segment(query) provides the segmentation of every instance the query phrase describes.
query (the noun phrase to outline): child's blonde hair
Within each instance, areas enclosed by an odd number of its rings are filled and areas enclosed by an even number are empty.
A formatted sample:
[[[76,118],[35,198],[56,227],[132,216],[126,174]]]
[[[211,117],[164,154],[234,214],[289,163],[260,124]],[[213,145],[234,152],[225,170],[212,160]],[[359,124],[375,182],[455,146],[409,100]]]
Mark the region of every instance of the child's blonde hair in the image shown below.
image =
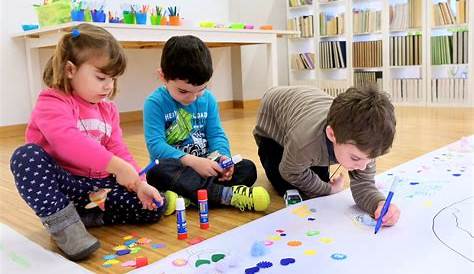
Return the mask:
[[[61,90],[70,95],[72,91],[71,83],[65,72],[65,68],[68,61],[72,62],[78,68],[84,63],[93,58],[99,58],[104,57],[108,59],[108,63],[103,67],[99,68],[101,72],[111,77],[115,77],[121,75],[125,71],[126,65],[126,59],[124,51],[117,41],[109,32],[102,28],[94,25],[84,23],[74,27],[72,31],[65,34],[57,44],[54,54],[49,60],[43,72],[43,81],[49,87]],[[109,97],[112,98],[116,95],[117,89],[117,84],[114,80],[114,87]]]

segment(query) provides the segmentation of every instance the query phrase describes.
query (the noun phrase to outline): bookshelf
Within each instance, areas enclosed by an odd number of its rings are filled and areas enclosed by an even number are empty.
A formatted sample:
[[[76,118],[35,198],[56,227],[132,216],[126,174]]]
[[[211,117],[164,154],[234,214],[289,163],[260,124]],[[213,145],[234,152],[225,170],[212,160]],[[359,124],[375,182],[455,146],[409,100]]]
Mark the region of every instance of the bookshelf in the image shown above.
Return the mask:
[[[373,83],[391,94],[392,101],[397,105],[436,106],[474,106],[474,89],[469,91],[468,87],[474,87],[474,58],[472,50],[474,35],[469,35],[469,30],[473,30],[474,11],[469,9],[469,0],[319,0],[289,0],[290,4],[300,3],[300,7],[287,7],[287,15],[289,19],[301,16],[312,16],[312,35],[302,39],[293,38],[288,41],[288,50],[290,63],[289,74],[290,86],[303,84],[316,86],[335,96],[351,86],[358,86]],[[307,54],[311,52],[313,59],[309,70],[304,57],[297,68],[290,62],[296,54]]]

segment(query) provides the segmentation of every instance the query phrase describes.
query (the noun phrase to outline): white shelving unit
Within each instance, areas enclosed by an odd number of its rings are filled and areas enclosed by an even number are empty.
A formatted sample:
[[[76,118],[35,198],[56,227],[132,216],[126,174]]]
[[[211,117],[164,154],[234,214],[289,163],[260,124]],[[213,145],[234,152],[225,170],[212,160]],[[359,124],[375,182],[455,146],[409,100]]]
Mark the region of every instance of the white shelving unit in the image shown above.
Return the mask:
[[[382,89],[392,94],[392,101],[398,105],[433,106],[474,106],[474,53],[473,49],[474,41],[474,9],[469,9],[471,0],[466,0],[466,4],[468,23],[455,25],[432,26],[432,4],[451,0],[419,0],[417,10],[419,14],[411,15],[421,19],[411,25],[407,23],[396,29],[390,27],[390,5],[410,5],[410,1],[418,0],[342,0],[327,2],[321,2],[314,0],[311,4],[300,7],[287,7],[287,18],[306,15],[313,15],[314,31],[314,37],[301,39],[289,39],[288,47],[289,63],[289,79],[291,85],[305,84],[320,87],[332,95],[336,95],[355,84],[354,72],[380,72],[382,76]],[[431,37],[439,35],[450,35],[450,30],[464,28],[468,30],[468,64],[432,65]],[[446,78],[450,77],[466,77],[466,97],[461,100],[449,100],[449,95],[447,100],[437,100],[432,94],[432,88],[431,79]],[[353,63],[354,47],[353,43],[363,41],[375,41],[382,40],[382,65],[378,67],[354,67]],[[326,41],[346,41],[346,68],[322,68],[320,43]],[[379,29],[369,33],[353,33],[353,9],[362,10],[381,10],[381,24]],[[407,39],[406,50],[414,51],[415,44],[421,50],[418,63],[414,57],[403,64],[391,64],[390,39],[394,43],[401,43]],[[320,35],[320,20],[319,16],[321,12],[332,15],[344,13],[344,30],[342,34],[334,34]],[[291,69],[291,54],[299,53],[308,51],[315,52],[315,69],[303,71]],[[459,84],[453,81],[445,84],[448,88],[450,84],[455,86]],[[409,36],[412,38],[391,38]],[[415,26],[418,22],[422,25]]]

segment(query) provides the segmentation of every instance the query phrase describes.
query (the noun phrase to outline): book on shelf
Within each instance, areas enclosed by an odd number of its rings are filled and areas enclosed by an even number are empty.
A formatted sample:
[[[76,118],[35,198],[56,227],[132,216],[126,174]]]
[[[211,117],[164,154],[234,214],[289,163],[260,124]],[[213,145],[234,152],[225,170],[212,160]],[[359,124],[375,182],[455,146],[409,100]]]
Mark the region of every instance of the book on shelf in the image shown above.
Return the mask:
[[[431,80],[431,103],[442,103],[446,104],[453,103],[457,103],[461,104],[467,102],[469,91],[467,87],[467,79],[463,78],[437,78]]]
[[[448,2],[433,3],[432,8],[432,22],[434,26],[446,25],[457,24],[462,24],[467,23],[467,15],[468,11],[466,9],[466,0],[448,0]],[[455,12],[453,12],[452,7],[455,6]],[[451,4],[455,2],[454,5]]]
[[[432,36],[431,39],[431,59],[432,65],[455,64],[464,64],[468,63],[468,31],[462,30],[464,31],[454,31],[452,35]]]
[[[383,90],[383,85],[382,72],[380,71],[355,71],[354,74],[354,86],[357,87],[363,87],[367,86],[374,85],[376,86],[378,90]]]
[[[313,0],[289,0],[289,7],[299,7],[301,6],[312,5]]]
[[[320,34],[321,36],[332,35],[336,35],[343,34],[344,32],[344,14],[332,15],[327,14],[327,13],[322,12],[319,14],[320,30]]]
[[[287,27],[289,31],[290,30],[298,31],[301,33],[298,35],[291,36],[294,38],[299,38],[297,37],[305,38],[314,37],[313,20],[313,16],[311,15],[304,15],[306,16],[301,16],[288,19]]]
[[[321,79],[319,85],[320,89],[325,92],[331,96],[335,97],[340,94],[346,91],[349,86],[345,80],[322,79]]]
[[[292,54],[291,57],[291,68],[295,70],[313,70],[315,67],[314,63],[315,58],[315,54],[313,53],[305,52],[307,53],[302,53]]]
[[[421,55],[422,46],[421,48],[422,35],[408,35],[406,36],[390,36],[389,39],[390,65],[393,66],[400,66],[421,65]]]
[[[402,30],[410,28],[420,28],[422,25],[422,13],[423,5],[422,0],[408,0],[408,3],[398,3],[390,6],[389,10],[389,14],[390,30]]]
[[[353,9],[353,33],[357,34],[360,33],[371,33],[376,32],[381,30],[381,10],[361,9]]]
[[[457,0],[456,3],[456,11],[457,9],[456,18],[456,23],[459,24],[467,23],[467,13],[468,11],[466,9],[466,0]]]
[[[390,92],[392,101],[394,102],[417,103],[423,100],[422,91],[422,79],[416,78],[410,78],[406,79],[392,79],[390,85],[391,89]]]
[[[376,41],[371,41],[353,42],[353,67],[382,67],[382,40],[374,40]]]
[[[341,68],[345,68],[347,63],[346,56],[346,41],[321,41],[320,44],[320,68],[322,69]]]

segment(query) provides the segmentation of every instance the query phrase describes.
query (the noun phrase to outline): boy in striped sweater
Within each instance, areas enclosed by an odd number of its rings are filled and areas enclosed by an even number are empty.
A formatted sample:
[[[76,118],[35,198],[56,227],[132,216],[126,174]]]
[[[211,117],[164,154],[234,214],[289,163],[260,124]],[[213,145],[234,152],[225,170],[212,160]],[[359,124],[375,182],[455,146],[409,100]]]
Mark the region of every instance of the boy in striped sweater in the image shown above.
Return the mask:
[[[335,177],[329,176],[329,165],[338,164],[349,170],[350,186],[356,204],[375,218],[379,217],[386,197],[375,187],[374,177],[376,170],[375,158],[388,152],[392,144],[395,133],[396,120],[393,106],[386,95],[371,87],[361,88],[350,88],[345,92],[334,98],[316,88],[308,87],[274,87],[264,94],[257,116],[257,123],[253,132],[258,148],[258,153],[267,177],[278,193],[282,195],[289,189],[298,189],[306,199],[336,193],[343,190],[344,180],[342,175]],[[398,220],[400,212],[396,204],[392,204],[383,219],[383,225],[394,225]]]

